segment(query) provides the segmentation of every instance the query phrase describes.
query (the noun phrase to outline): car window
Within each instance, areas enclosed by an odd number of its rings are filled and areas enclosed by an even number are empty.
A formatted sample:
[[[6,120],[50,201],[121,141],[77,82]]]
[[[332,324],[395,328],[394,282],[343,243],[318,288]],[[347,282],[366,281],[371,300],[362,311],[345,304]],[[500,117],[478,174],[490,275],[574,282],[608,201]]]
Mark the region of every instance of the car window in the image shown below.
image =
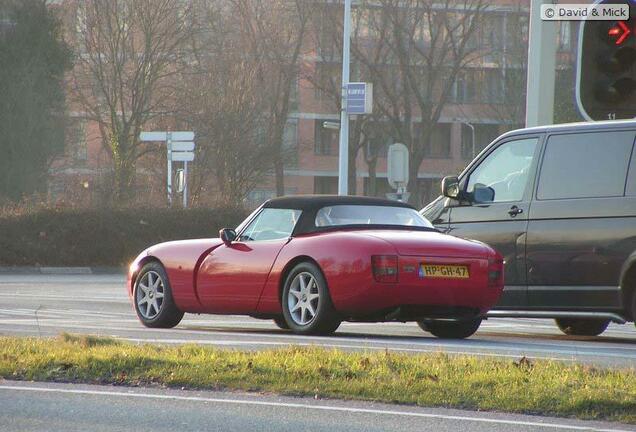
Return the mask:
[[[290,236],[301,214],[301,210],[289,209],[281,209],[267,208],[262,210],[260,214],[254,219],[240,235],[239,240],[244,242],[249,241],[273,240],[286,238]]]
[[[529,176],[529,172],[538,142],[538,138],[528,138],[504,143],[487,156],[470,175],[466,191],[477,197],[476,189],[482,189],[491,188],[489,196],[485,199],[475,200],[479,202],[501,202],[520,201],[523,197]]]
[[[545,200],[554,199],[624,196],[626,176],[635,136],[635,132],[598,132],[577,134],[553,135],[548,139],[540,173],[537,194],[537,198]]]
[[[349,225],[389,225],[427,227],[431,228],[432,224],[415,210],[407,207],[380,206],[374,205],[335,205],[321,208],[316,214],[315,223],[316,227],[340,226]]]

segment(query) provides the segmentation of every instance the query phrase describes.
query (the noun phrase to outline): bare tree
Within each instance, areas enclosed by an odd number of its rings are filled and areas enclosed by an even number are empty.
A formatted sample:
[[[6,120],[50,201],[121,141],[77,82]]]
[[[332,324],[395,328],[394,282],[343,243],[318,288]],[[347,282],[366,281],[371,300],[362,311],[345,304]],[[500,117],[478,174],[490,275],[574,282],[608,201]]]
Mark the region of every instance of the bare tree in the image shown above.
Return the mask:
[[[460,71],[481,60],[482,54],[480,44],[474,40],[485,5],[481,0],[444,1],[424,0],[414,0],[407,2],[399,0],[363,1],[367,16],[362,19],[366,21],[373,43],[352,44],[352,50],[356,59],[367,69],[376,93],[374,100],[375,107],[388,122],[396,140],[405,144],[410,150],[409,187],[413,202],[417,204],[420,196],[418,174],[420,167],[430,148],[434,130],[451,97],[454,83]]]
[[[273,170],[275,177],[276,192],[278,196],[285,194],[284,179],[284,166],[288,156],[284,147],[284,134],[299,74],[301,59],[304,53],[307,31],[313,5],[306,0],[231,0],[237,14],[237,24],[246,43],[246,55],[259,60],[257,64],[260,81],[260,89],[267,94],[267,103],[264,108],[266,120],[266,138],[273,153]]]
[[[262,88],[262,73],[268,74],[262,57],[246,55],[252,41],[244,39],[244,34],[236,25],[237,10],[235,5],[220,0],[196,2],[195,14],[197,25],[201,30],[191,41],[190,51],[192,55],[188,69],[183,71],[180,82],[181,90],[179,105],[184,121],[197,131],[197,162],[193,168],[192,202],[206,202],[211,195],[218,197],[215,203],[232,206],[241,206],[250,191],[271,173],[276,150],[268,140],[267,112],[269,93]]]
[[[188,18],[190,5],[172,0],[88,0],[78,3],[78,34],[76,64],[71,79],[74,100],[83,108],[88,118],[99,125],[103,146],[111,157],[113,166],[113,199],[123,201],[131,195],[135,173],[136,163],[149,149],[140,144],[138,137],[143,126],[156,116],[174,111],[175,87],[171,84],[186,56],[186,43],[191,36],[192,26]]]
[[[413,202],[419,199],[418,171],[431,146],[433,132],[445,108],[451,99],[454,84],[459,72],[480,61],[483,56],[483,49],[476,39],[479,24],[486,6],[482,0],[443,1],[427,0],[361,0],[355,9],[351,43],[354,79],[373,82],[374,86],[374,114],[370,117],[354,120],[352,140],[350,137],[350,174],[355,171],[355,158],[363,148],[370,175],[375,175],[378,154],[389,141],[405,143],[410,151],[410,189]],[[323,50],[318,61],[328,63],[341,58],[342,30],[341,8],[326,4],[317,22],[316,37],[318,45],[328,45],[331,50]],[[336,76],[327,80],[317,76],[308,80],[331,96],[336,108],[340,109],[340,85]],[[324,33],[325,27],[334,29],[330,40]],[[370,187],[375,183],[375,179],[370,179]],[[356,127],[361,132],[356,137]]]

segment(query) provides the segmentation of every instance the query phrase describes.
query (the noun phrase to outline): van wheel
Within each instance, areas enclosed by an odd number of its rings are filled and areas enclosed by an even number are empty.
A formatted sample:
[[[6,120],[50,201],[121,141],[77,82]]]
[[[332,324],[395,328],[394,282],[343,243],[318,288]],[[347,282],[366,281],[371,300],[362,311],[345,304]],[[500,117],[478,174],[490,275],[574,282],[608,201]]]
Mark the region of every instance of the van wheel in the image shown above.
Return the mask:
[[[479,329],[482,319],[477,317],[476,319],[456,321],[424,321],[418,322],[419,327],[425,331],[427,331],[439,338],[446,339],[463,339],[471,336]]]
[[[557,318],[555,321],[560,330],[566,335],[587,336],[597,336],[604,332],[608,326],[610,322],[609,320],[589,319],[577,319]]]

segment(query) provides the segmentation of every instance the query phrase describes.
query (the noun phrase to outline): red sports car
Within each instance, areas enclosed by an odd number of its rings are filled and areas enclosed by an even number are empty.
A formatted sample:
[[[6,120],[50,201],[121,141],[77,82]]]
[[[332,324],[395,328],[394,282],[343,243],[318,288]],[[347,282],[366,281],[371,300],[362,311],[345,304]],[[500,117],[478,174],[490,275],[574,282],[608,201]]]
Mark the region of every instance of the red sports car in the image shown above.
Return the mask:
[[[272,198],[256,210],[235,229],[221,229],[219,238],[168,242],[152,246],[137,257],[130,267],[127,287],[139,319],[146,327],[175,327],[186,313],[243,314],[275,321],[278,326],[302,334],[328,334],[334,332],[342,321],[417,321],[422,328],[441,338],[466,338],[478,329],[482,316],[499,300],[503,287],[503,261],[499,254],[483,243],[456,238],[439,232],[409,204],[377,198],[318,196]]]

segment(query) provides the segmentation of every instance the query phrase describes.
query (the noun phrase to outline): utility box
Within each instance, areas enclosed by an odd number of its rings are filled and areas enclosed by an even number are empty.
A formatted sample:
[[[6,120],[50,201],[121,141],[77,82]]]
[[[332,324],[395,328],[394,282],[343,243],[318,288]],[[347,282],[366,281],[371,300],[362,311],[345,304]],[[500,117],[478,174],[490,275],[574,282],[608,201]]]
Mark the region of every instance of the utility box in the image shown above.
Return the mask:
[[[387,169],[387,173],[388,181],[391,187],[397,190],[404,189],[408,183],[409,179],[409,153],[408,148],[403,144],[397,143],[390,146],[388,150]]]

